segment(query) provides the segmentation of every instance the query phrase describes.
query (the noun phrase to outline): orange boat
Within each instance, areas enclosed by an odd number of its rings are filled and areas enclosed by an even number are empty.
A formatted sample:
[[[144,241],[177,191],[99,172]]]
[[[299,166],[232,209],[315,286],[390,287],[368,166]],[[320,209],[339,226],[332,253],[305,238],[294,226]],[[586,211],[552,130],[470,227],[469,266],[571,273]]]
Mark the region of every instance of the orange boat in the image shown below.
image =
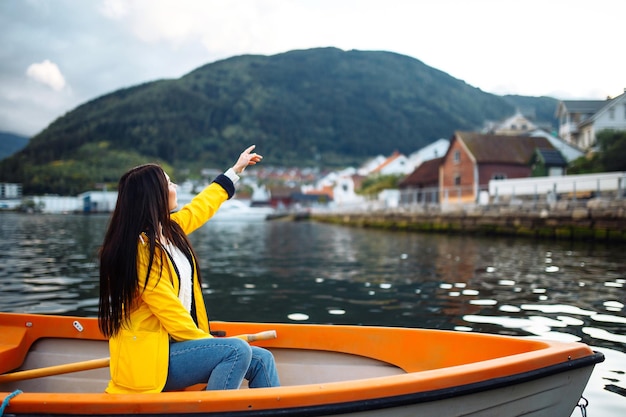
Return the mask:
[[[224,331],[230,336],[275,330],[278,338],[254,342],[271,350],[275,356],[282,387],[223,391],[204,391],[200,385],[184,391],[153,394],[105,394],[104,390],[109,379],[108,362],[108,345],[99,332],[96,318],[0,313],[0,399],[5,415],[122,415],[283,416],[329,416],[336,415],[367,416],[520,416],[570,417],[579,400],[595,365],[605,358],[582,343],[566,343],[525,338],[450,331],[362,326],[213,322],[212,329]]]

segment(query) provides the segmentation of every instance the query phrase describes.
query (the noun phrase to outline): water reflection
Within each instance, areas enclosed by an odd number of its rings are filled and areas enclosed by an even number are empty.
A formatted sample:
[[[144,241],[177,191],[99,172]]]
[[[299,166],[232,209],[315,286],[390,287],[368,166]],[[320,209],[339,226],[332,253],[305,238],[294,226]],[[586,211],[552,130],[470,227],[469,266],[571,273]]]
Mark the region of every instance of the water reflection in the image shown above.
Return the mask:
[[[306,222],[217,223],[210,223],[190,236],[200,260],[206,301],[210,317],[216,320],[356,324],[434,328],[552,338],[566,341],[581,340],[606,354],[607,362],[594,371],[595,397],[603,397],[609,389],[614,400],[606,402],[595,415],[616,416],[612,408],[623,404],[626,334],[624,287],[626,280],[626,265],[623,260],[623,246],[516,239],[435,235],[354,229]],[[96,255],[108,220],[107,216],[32,216],[0,212],[0,311],[40,312],[94,316],[97,312],[98,282]]]
[[[227,320],[246,320],[254,310],[254,319],[280,322],[306,316],[309,322],[354,323],[482,331],[523,335],[544,335],[551,332],[566,333],[587,342],[600,338],[607,347],[622,349],[625,325],[623,288],[626,274],[619,247],[508,239],[489,239],[461,236],[426,235],[354,229],[303,222],[208,223],[190,237],[200,258],[207,301],[212,318]],[[95,315],[97,307],[97,270],[96,255],[108,218],[104,216],[30,216],[3,213],[0,218],[2,232],[0,278],[0,308],[5,310]]]

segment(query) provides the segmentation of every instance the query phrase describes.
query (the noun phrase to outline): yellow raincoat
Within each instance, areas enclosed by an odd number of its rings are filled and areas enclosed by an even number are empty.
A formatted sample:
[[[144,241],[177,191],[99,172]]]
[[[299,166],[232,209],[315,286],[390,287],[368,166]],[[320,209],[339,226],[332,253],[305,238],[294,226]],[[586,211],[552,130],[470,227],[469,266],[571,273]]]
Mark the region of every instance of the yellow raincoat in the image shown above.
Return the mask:
[[[181,341],[212,337],[209,332],[208,319],[201,288],[197,275],[198,268],[194,259],[193,272],[193,297],[198,325],[193,321],[192,317],[179,300],[179,281],[173,264],[169,257],[157,246],[148,285],[141,293],[140,299],[130,315],[129,324],[125,326],[113,337],[109,340],[111,381],[105,391],[109,393],[148,393],[161,392],[165,384],[168,373],[169,351],[170,340]],[[230,196],[222,186],[215,182],[210,185],[179,211],[171,214],[172,220],[179,224],[185,233],[189,234],[204,224]],[[149,244],[145,235],[138,239],[138,256],[137,263],[139,288],[143,290],[149,259]],[[159,273],[162,261],[166,263],[159,280]]]

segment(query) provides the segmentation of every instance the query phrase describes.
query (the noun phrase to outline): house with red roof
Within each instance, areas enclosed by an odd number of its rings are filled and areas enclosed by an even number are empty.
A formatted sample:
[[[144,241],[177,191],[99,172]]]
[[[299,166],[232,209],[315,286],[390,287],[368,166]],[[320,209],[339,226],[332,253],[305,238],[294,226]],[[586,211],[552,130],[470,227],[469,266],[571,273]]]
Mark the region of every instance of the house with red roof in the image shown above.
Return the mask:
[[[387,158],[370,173],[382,175],[394,175],[401,174],[405,175],[410,173],[414,167],[410,165],[408,158],[404,155],[397,151],[395,151],[392,155]]]
[[[473,132],[455,132],[451,139],[449,148],[440,164],[439,175],[440,203],[460,203],[477,202],[481,191],[487,190],[490,180],[501,179],[524,178],[539,175],[543,175],[547,172],[555,172],[550,168],[559,167],[565,169],[567,162],[554,147],[548,139],[541,137],[484,134]]]
[[[398,186],[401,191],[401,201],[406,204],[417,203],[439,203],[439,170],[444,158],[440,157],[428,160],[422,163],[409,175],[399,182]]]

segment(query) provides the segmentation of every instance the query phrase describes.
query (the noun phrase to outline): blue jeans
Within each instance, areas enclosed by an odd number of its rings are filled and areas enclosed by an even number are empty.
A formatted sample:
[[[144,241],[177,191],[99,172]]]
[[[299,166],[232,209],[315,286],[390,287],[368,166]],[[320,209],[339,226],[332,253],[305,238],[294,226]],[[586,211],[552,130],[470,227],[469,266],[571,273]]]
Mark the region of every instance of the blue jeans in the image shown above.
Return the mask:
[[[280,385],[273,355],[268,350],[255,346],[251,346],[246,341],[234,338],[207,338],[188,341],[170,343],[168,377],[163,391],[179,390],[195,384],[206,383],[206,390],[213,390],[238,389],[244,378],[248,380],[250,388],[276,387]]]

